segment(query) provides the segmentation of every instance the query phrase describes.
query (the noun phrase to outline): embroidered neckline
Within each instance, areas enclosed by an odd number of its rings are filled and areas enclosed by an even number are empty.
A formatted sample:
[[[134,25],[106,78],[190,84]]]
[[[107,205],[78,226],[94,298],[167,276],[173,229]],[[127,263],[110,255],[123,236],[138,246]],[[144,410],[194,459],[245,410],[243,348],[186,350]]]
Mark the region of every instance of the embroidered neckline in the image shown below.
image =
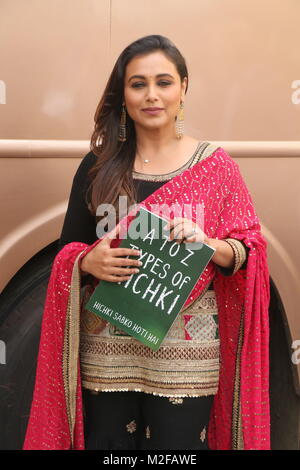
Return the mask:
[[[210,144],[207,142],[202,142],[200,141],[197,146],[196,150],[188,161],[183,165],[179,168],[168,173],[162,174],[149,174],[137,172],[133,170],[132,173],[133,179],[138,179],[146,181],[166,181],[181,173],[185,169],[189,167],[194,165],[198,161],[202,151]]]

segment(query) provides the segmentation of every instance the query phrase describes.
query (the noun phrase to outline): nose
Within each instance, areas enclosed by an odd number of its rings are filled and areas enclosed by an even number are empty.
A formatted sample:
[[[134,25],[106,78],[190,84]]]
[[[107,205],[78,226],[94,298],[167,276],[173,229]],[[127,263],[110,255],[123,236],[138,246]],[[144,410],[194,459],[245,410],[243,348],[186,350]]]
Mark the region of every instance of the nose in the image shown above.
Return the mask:
[[[157,99],[157,90],[155,84],[149,84],[146,88],[147,92],[146,93],[146,99],[152,101],[158,100]]]

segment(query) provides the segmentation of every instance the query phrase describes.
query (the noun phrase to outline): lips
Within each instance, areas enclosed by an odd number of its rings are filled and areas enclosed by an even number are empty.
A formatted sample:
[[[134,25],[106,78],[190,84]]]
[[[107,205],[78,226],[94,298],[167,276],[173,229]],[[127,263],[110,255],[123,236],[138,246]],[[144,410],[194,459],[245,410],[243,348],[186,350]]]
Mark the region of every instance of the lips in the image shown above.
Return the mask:
[[[164,108],[146,108],[141,110],[148,114],[152,115],[156,115],[160,113],[163,109]]]
[[[164,109],[162,108],[145,108],[141,110],[145,111],[156,111]]]

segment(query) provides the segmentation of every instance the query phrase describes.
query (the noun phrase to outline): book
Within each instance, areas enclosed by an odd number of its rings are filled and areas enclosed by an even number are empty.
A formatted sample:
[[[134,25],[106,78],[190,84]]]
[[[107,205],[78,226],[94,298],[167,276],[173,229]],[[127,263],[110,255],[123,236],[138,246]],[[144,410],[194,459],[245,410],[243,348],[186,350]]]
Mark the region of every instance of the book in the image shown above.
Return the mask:
[[[168,240],[169,232],[163,230],[163,226],[169,221],[146,209],[141,207],[136,216],[131,222],[126,234],[118,247],[122,247],[138,249],[142,254],[138,257],[143,263],[139,272],[132,275],[130,279],[118,282],[100,281],[86,304],[85,308],[98,315],[129,335],[134,337],[155,351],[159,348],[178,314],[182,308],[196,283],[214,254],[215,249],[204,243],[197,242],[183,243],[178,243],[174,240]]]

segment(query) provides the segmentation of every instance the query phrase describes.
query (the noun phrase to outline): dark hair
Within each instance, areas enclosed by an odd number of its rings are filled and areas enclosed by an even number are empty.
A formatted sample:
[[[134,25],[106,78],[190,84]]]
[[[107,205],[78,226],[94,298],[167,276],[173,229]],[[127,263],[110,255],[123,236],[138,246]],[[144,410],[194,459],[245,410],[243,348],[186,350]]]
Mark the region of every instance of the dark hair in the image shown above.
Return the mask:
[[[133,183],[132,173],[136,151],[136,136],[134,122],[126,111],[126,142],[118,141],[121,110],[124,99],[124,83],[126,66],[134,57],[151,53],[158,50],[164,53],[174,64],[182,81],[186,76],[188,82],[188,73],[186,63],[184,58],[174,44],[166,37],[159,35],[149,35],[136,40],[125,48],[115,63],[102,96],[96,110],[94,118],[95,124],[91,138],[90,149],[98,157],[95,164],[90,170],[88,175],[91,181],[88,189],[89,199],[88,205],[91,213],[95,216],[98,205],[104,203],[111,204],[116,208],[117,224],[121,218],[118,212],[118,200],[120,195],[127,196],[128,207],[136,202],[137,197]],[[103,217],[97,217],[99,221]]]

